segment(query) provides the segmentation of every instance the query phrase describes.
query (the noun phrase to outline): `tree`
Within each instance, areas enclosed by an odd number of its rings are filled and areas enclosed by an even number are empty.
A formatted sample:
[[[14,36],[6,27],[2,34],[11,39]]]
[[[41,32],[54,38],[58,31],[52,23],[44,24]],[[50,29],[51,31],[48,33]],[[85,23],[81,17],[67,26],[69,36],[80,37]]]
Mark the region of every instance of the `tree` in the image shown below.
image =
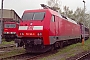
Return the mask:
[[[87,27],[89,27],[90,25],[89,26],[90,20],[90,13],[88,14],[89,13],[84,13],[84,9],[78,8],[74,11],[69,9],[69,7],[65,6],[63,8],[63,12],[60,13],[63,14],[63,15],[68,17],[74,20],[78,23],[82,23],[83,24]]]
[[[86,13],[84,13],[84,9],[78,8],[77,8],[73,15],[73,16],[77,22],[83,23],[85,26],[89,27],[90,18],[90,14]]]
[[[72,18],[73,14],[73,10],[70,10],[69,7],[65,6],[63,8],[63,12],[61,14],[70,18]]]
[[[82,8],[77,8],[76,11],[74,11],[73,17],[75,18],[77,22],[81,22],[82,24],[83,20],[84,10],[80,9]]]
[[[85,14],[85,26],[89,27],[90,29],[90,12],[89,14]]]
[[[90,27],[90,23],[89,25],[90,21],[90,13],[84,13],[84,9],[78,8],[74,11],[69,9],[69,7],[65,6],[63,8],[63,13],[60,8],[61,4],[60,6],[60,1],[58,0],[48,0],[48,4],[49,6],[54,8],[59,11],[59,13],[74,20],[79,23],[83,23],[85,26]],[[84,21],[84,19],[85,19],[85,20]],[[85,22],[85,23],[84,24],[84,22]]]
[[[60,7],[60,1],[58,0],[48,0],[47,2],[50,7],[52,7],[58,11],[61,12]]]

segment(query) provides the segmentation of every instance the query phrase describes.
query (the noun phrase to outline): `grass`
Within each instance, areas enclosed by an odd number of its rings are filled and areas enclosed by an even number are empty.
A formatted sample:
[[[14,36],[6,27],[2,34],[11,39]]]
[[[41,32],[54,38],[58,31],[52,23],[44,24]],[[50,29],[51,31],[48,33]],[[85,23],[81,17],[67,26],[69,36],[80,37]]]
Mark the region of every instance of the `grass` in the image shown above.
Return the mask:
[[[9,52],[5,52],[0,54],[0,58],[3,58],[13,56],[20,54],[25,53],[25,49],[20,48],[22,49],[14,48],[13,50]]]
[[[3,41],[0,45],[12,44],[14,44],[14,41],[9,42]]]
[[[79,43],[68,46],[61,49],[58,49],[58,52],[48,56],[43,56],[45,57],[38,59],[41,60],[50,60],[54,59],[61,60],[67,60],[65,59],[73,56],[74,56],[79,53],[86,51],[89,51],[90,49],[90,39],[86,40],[83,46],[82,43]],[[19,54],[26,52],[25,51],[24,49],[17,50],[19,49],[14,49],[13,51],[0,54],[0,58],[7,57]],[[0,47],[1,46],[9,44],[14,44],[14,41],[8,42],[4,41],[3,40],[1,45],[0,43]]]
[[[14,44],[14,41],[8,42],[3,39],[2,43],[0,45],[1,46],[7,45]]]
[[[9,52],[5,51],[6,52],[1,52],[0,54],[0,58],[10,57],[11,56],[16,56],[14,55],[25,53],[25,49],[21,48],[13,47]],[[15,44],[14,41],[8,42],[7,43],[4,39],[0,45],[0,47],[7,46],[8,45]]]
[[[86,40],[83,46],[82,43],[79,43],[68,46],[63,48],[64,49],[59,49],[57,53],[50,55],[40,59],[41,60],[50,60],[51,58],[51,60],[56,58],[58,60],[67,60],[65,59],[73,56],[74,56],[79,53],[86,51],[89,51],[90,49],[90,39]]]

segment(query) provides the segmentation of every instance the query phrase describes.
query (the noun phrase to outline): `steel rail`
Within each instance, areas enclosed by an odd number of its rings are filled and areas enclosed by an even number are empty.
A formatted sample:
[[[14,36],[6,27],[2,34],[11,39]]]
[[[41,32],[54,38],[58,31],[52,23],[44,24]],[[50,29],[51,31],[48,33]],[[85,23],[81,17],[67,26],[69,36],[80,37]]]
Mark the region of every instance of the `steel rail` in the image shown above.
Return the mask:
[[[76,60],[80,60],[84,58],[90,54],[90,52],[87,52],[87,53],[83,55],[78,58],[76,58]]]

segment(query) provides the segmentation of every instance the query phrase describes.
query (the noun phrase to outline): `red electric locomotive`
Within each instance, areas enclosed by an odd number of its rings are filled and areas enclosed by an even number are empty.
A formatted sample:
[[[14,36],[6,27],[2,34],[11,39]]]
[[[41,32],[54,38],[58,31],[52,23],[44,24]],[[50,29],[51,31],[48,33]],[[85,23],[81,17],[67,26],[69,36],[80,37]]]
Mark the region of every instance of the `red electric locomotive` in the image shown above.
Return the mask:
[[[22,21],[20,21],[20,25],[18,31],[18,39],[14,40],[16,41],[17,44],[18,42],[18,46],[24,46],[27,52],[45,52],[51,49],[54,49],[58,47],[62,47],[64,43],[65,42],[69,43],[67,44],[74,42],[79,41],[81,37],[81,34],[80,25],[78,24],[74,21],[66,17],[59,14],[57,13],[59,12],[57,12],[42,4],[42,6],[44,6],[44,9],[30,10],[28,10],[24,11],[22,18]]]
[[[4,24],[3,37],[3,39],[4,37],[7,42],[14,40],[17,36],[15,35],[19,33],[18,32],[19,23],[15,22],[5,22]]]

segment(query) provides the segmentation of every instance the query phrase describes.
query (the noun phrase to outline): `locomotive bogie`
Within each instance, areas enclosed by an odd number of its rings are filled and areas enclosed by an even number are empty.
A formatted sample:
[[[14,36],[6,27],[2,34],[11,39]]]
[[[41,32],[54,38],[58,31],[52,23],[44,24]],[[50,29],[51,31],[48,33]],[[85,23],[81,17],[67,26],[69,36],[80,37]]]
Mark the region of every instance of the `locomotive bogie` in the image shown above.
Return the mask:
[[[23,48],[25,48],[27,52],[34,53],[38,53],[45,52],[49,50],[50,50],[51,46],[50,48],[50,45],[44,45],[43,40],[43,38],[41,37],[29,37],[31,38],[27,37],[28,38],[23,37],[25,38],[21,38],[14,40],[17,42],[14,42],[18,45],[16,46],[19,47],[26,46]]]

